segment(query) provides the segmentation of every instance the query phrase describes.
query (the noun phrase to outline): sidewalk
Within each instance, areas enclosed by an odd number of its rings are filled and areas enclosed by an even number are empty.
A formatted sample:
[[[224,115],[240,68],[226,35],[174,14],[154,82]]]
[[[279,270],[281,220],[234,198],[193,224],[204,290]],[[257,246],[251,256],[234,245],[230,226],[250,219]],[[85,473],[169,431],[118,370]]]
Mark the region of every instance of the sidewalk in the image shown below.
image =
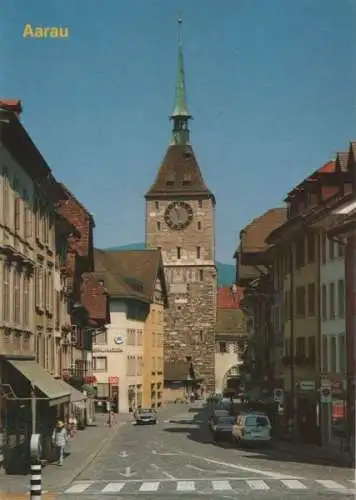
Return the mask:
[[[119,430],[123,426],[131,422],[132,418],[128,415],[119,415],[116,423],[110,429],[106,424],[107,418],[107,414],[96,414],[96,425],[89,427],[82,431],[78,431],[74,439],[69,442],[69,455],[65,458],[63,466],[59,467],[55,464],[50,464],[45,467],[42,472],[43,482],[43,491],[52,491],[73,481],[95,458],[109,441]],[[30,476],[8,475],[0,472],[0,500],[6,498],[5,493],[9,494],[20,493],[29,493]]]
[[[312,445],[298,444],[298,443],[283,441],[276,441],[273,448],[289,455],[294,455],[307,460],[317,460],[330,465],[337,465],[345,467],[353,467],[352,460],[350,453],[345,452],[338,449],[334,449]]]

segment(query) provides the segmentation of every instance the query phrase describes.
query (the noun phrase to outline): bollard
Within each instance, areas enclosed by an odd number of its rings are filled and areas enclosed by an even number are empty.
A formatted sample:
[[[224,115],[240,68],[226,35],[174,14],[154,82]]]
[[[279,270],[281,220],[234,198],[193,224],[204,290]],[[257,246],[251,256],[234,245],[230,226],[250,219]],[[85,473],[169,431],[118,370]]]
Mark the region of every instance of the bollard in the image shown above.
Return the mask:
[[[30,492],[30,499],[33,500],[41,500],[42,496],[42,468],[41,463],[36,461],[31,464],[31,469]]]

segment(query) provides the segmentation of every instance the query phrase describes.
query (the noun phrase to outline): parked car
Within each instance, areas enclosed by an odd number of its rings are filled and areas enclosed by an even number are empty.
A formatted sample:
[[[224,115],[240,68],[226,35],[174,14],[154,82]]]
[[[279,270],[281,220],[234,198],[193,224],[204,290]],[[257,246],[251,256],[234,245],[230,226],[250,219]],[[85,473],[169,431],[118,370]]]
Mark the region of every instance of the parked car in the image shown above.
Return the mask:
[[[231,440],[232,436],[232,430],[236,420],[236,418],[232,416],[228,415],[229,416],[218,416],[213,424],[211,428],[213,436],[214,441],[227,440]]]
[[[212,427],[215,423],[218,417],[229,416],[229,411],[225,409],[220,409],[214,409],[212,413],[212,414],[208,420],[209,427],[212,428]]]
[[[146,424],[156,424],[157,422],[157,416],[156,412],[152,408],[148,409],[145,409],[141,408],[137,410],[136,410],[134,414],[134,416],[137,425]]]
[[[255,444],[271,446],[272,442],[271,430],[272,430],[271,422],[266,414],[261,412],[252,411],[250,412],[244,412],[238,415],[236,419],[236,422],[232,429],[232,438],[238,445],[249,444]]]

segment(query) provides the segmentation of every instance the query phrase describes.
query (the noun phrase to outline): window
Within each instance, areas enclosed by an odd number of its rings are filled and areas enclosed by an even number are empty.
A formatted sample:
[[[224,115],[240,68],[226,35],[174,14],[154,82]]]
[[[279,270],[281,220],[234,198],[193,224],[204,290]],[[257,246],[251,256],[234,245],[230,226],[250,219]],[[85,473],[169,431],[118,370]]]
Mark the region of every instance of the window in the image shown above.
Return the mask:
[[[309,337],[308,340],[308,358],[311,360],[315,360],[316,354],[316,348],[315,337]]]
[[[334,320],[336,312],[335,309],[335,285],[333,282],[329,284],[329,318]]]
[[[315,314],[315,285],[314,283],[310,283],[308,286],[308,315],[310,316],[314,316]]]
[[[329,371],[328,368],[328,338],[325,334],[323,337],[322,346],[322,369],[324,373],[327,373]]]
[[[24,192],[24,217],[25,233],[25,237],[29,239],[32,235],[32,214],[29,202],[28,194],[26,190]]]
[[[5,226],[9,225],[9,217],[10,213],[9,206],[9,181],[7,169],[4,169],[3,174],[3,221]]]
[[[336,341],[336,337],[334,336],[333,335],[330,339],[330,372],[332,373],[336,373],[337,369],[336,362],[337,364],[337,358]]]
[[[160,201],[155,201],[155,209],[158,210],[159,210],[160,207],[159,202]]]
[[[199,209],[203,208],[203,202],[204,201],[200,200],[198,202],[198,207]]]
[[[36,198],[35,203],[35,210],[34,208],[35,214],[35,235],[37,240],[39,240],[41,236],[41,215],[40,204],[38,200]]]
[[[305,243],[304,238],[301,238],[296,244],[296,267],[299,268],[304,266],[305,264]]]
[[[199,339],[200,343],[203,343],[204,341],[204,335],[203,330],[200,330],[199,335]]]
[[[296,315],[299,316],[305,316],[305,287],[296,287]]]
[[[23,308],[23,323],[26,329],[30,326],[30,298],[29,294],[30,288],[30,281],[29,276],[26,272],[24,275],[24,281]]]
[[[305,344],[305,338],[303,337],[297,337],[296,342],[296,356],[299,356],[304,357],[306,353]]]
[[[14,206],[14,217],[15,231],[18,232],[20,231],[21,227],[21,199],[19,195],[17,194],[15,195]]]
[[[3,287],[3,318],[5,322],[10,321],[10,266],[5,262],[4,266]]]
[[[339,336],[339,367],[338,371],[342,374],[346,374],[346,342],[345,335],[343,334]]]
[[[47,282],[48,288],[48,310],[51,314],[53,311],[53,290],[54,286],[53,279],[53,275],[52,271],[49,271],[48,274],[48,278]]]
[[[314,263],[315,261],[315,238],[313,233],[307,235],[307,251],[308,263]]]
[[[177,247],[177,259],[180,260],[181,258],[181,247]]]
[[[203,270],[199,270],[199,281],[203,281],[204,279],[204,272]]]
[[[335,258],[335,248],[334,241],[331,239],[329,239],[329,259],[332,260]]]
[[[99,344],[104,345],[102,344],[107,344],[107,329],[100,331],[101,332],[94,336],[94,342],[95,344]]]
[[[196,255],[197,259],[200,259],[201,257],[201,247],[197,246],[199,247],[196,247]]]
[[[21,308],[21,274],[19,270],[20,269],[15,268],[14,271],[14,297],[13,295],[14,301],[13,300],[14,310],[14,321],[18,326],[21,322],[21,314],[20,316]]]
[[[201,230],[201,223],[199,220],[197,223],[197,229],[200,230]]]
[[[323,232],[321,236],[321,241],[320,239],[321,247],[321,258],[322,264],[325,264],[326,262],[326,256],[327,240],[325,232]]]
[[[283,306],[284,316],[284,320],[286,321],[290,319],[290,291],[286,291],[284,294],[284,302]]]
[[[322,320],[325,321],[327,320],[327,288],[325,284],[323,285],[322,286],[322,291],[321,296],[322,302],[321,306],[322,310]]]
[[[220,342],[219,345],[219,352],[222,353],[227,353],[227,346],[226,342]]]
[[[107,370],[107,357],[93,357],[93,371],[100,372],[106,372]]]
[[[157,221],[156,226],[157,230],[160,231],[161,229],[161,225],[160,221]]]
[[[345,285],[344,280],[338,280],[338,317],[340,318],[344,318],[345,314]]]

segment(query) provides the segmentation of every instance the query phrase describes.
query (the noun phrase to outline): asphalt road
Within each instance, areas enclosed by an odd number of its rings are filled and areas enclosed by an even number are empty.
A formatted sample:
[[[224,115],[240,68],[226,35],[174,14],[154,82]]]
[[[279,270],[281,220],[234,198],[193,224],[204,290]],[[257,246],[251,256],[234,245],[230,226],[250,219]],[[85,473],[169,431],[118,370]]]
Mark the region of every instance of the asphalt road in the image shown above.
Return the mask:
[[[75,495],[82,500],[102,499],[109,497],[119,500],[129,500],[134,496],[149,500],[153,498],[195,500],[205,494],[213,500],[234,499],[238,496],[247,496],[269,500],[285,498],[293,500],[302,496],[310,498],[340,499],[349,498],[356,493],[355,477],[353,471],[349,469],[298,462],[298,458],[283,454],[277,450],[242,450],[228,444],[217,445],[213,443],[206,423],[209,412],[208,408],[190,407],[178,405],[162,411],[157,425],[143,426],[127,425],[121,429],[91,465],[71,484],[63,491],[57,492],[62,500],[74,500]]]

